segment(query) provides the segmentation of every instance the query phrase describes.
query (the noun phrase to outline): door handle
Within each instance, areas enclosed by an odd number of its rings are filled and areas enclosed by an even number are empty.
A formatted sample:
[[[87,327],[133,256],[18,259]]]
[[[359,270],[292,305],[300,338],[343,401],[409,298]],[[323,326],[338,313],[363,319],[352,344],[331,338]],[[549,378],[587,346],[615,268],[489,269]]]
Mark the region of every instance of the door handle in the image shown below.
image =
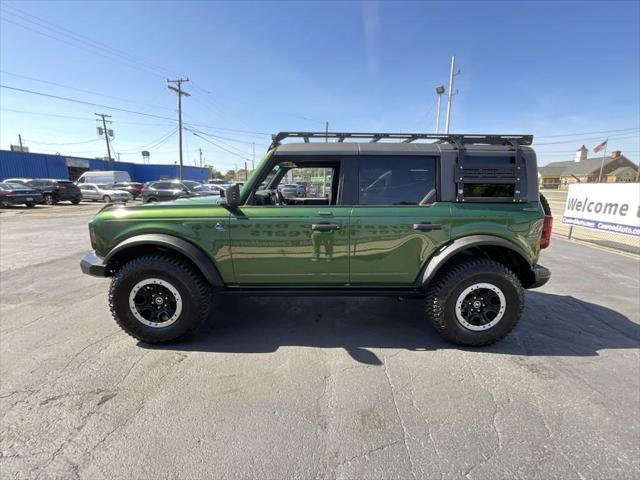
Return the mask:
[[[328,224],[312,224],[310,228],[314,231],[329,231],[340,230],[342,226],[339,224],[330,224],[326,223]]]
[[[414,223],[413,225],[413,229],[415,230],[422,231],[441,230],[443,225],[439,224],[425,223]]]

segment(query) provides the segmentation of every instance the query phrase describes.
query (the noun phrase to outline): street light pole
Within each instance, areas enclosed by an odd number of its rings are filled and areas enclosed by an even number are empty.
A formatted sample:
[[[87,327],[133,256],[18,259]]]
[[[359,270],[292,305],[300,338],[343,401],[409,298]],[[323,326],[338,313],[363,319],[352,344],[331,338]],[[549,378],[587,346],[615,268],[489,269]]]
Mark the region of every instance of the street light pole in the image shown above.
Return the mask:
[[[436,87],[437,99],[437,104],[436,125],[436,131],[435,129],[436,134],[439,134],[440,115],[441,111],[441,103],[442,95],[445,91],[445,89],[444,85],[440,85]]]
[[[448,136],[450,130],[451,110],[452,101],[453,93],[453,84],[455,64],[455,55],[451,57],[451,66],[449,82],[448,95],[447,113],[446,120],[446,128],[445,132]]]

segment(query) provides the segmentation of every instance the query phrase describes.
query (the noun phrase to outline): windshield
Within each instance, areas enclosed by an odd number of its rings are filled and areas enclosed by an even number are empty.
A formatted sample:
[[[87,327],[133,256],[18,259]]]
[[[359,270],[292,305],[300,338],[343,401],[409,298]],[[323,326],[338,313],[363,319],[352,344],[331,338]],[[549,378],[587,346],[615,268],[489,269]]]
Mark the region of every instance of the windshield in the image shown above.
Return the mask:
[[[23,184],[17,183],[2,183],[1,186],[10,189],[24,189],[26,188]]]
[[[198,182],[194,181],[183,180],[182,183],[184,186],[191,190],[195,189],[194,188],[202,186],[203,185]]]

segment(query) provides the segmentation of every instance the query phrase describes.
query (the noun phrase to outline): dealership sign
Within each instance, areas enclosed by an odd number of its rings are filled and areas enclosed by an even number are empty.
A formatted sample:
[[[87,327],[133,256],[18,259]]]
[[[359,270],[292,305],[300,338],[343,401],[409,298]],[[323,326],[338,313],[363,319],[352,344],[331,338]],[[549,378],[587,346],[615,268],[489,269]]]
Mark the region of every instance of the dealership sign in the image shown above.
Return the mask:
[[[563,216],[563,223],[578,226],[636,236],[640,236],[640,183],[607,183],[581,184],[570,184]]]

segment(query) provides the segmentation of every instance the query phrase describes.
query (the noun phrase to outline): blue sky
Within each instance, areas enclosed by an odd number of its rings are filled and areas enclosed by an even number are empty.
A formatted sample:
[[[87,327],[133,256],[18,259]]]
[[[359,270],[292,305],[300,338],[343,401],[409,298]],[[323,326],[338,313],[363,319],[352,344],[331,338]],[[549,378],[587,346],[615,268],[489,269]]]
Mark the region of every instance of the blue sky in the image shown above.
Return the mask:
[[[206,162],[226,171],[252,157],[252,143],[256,143],[256,158],[264,153],[271,133],[283,130],[322,130],[326,119],[335,131],[435,131],[435,85],[447,83],[450,56],[455,53],[460,71],[455,87],[460,92],[453,97],[452,133],[534,133],[541,164],[570,158],[582,143],[591,148],[608,136],[610,149],[618,148],[636,163],[640,156],[640,2],[631,2],[204,2],[0,2],[0,84],[148,114],[142,115],[0,89],[0,148],[8,149],[20,132],[32,151],[93,157],[106,155],[104,143],[97,137],[93,112],[111,113],[115,134],[114,147],[123,160],[140,161],[140,150],[146,146],[154,163],[173,163],[177,158],[177,134],[160,141],[176,128],[176,95],[166,88],[166,77],[187,76],[192,80],[183,87],[193,95],[184,100],[185,121],[217,145],[185,132],[185,159],[192,165],[202,147]]]

